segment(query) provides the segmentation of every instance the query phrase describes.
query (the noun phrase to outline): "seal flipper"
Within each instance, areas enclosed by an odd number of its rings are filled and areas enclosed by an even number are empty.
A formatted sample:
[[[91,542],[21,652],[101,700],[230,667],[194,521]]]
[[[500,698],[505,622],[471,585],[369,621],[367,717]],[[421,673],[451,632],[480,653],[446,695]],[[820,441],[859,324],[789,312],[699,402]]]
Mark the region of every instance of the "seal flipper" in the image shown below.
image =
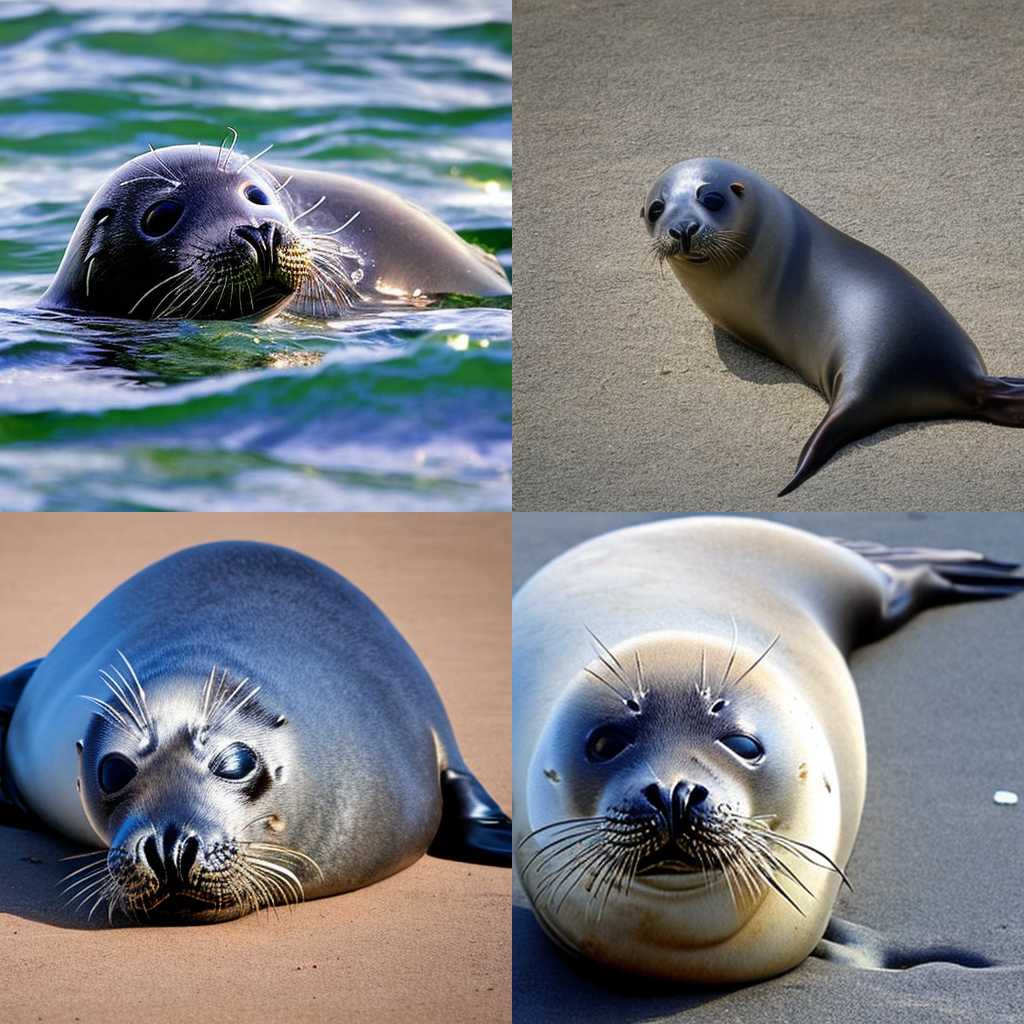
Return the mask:
[[[1024,378],[987,376],[981,379],[980,386],[981,414],[984,419],[996,424],[1014,427],[1024,427]]]
[[[18,798],[9,779],[4,776],[6,737],[10,721],[19,698],[24,688],[43,659],[38,659],[26,663],[0,677],[0,824],[19,827],[35,827],[35,821]]]
[[[835,402],[807,441],[800,456],[795,474],[788,484],[778,493],[779,498],[789,494],[820,469],[845,445],[880,429],[887,424],[879,423],[868,426],[856,420],[852,411],[857,407]]]
[[[512,862],[512,828],[510,820],[475,777],[469,771],[447,768],[441,773],[442,816],[438,831],[427,852],[436,857],[472,863],[510,867]]]
[[[1018,564],[991,560],[982,554],[967,550],[946,550],[917,547],[890,548],[873,542],[853,541],[831,538],[835,542],[871,561],[887,578],[888,584],[879,635],[884,636],[927,608],[966,601],[1004,598],[1024,592],[1024,573]]]
[[[957,947],[938,946],[917,949],[889,939],[871,929],[833,916],[829,921],[826,932],[811,955],[840,965],[868,970],[901,970],[933,963],[952,964],[968,968],[984,968],[996,965],[993,961],[982,955]]]

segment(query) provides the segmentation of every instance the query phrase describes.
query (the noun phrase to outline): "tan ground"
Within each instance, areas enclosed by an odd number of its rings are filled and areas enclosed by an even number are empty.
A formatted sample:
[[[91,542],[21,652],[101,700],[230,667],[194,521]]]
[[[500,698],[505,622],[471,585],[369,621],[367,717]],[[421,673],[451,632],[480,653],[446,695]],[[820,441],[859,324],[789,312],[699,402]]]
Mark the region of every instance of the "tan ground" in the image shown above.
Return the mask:
[[[273,1020],[366,1022],[501,1021],[510,1019],[510,872],[427,858],[391,879],[359,892],[224,924],[183,928],[91,926],[63,913],[54,883],[70,868],[57,859],[74,848],[45,835],[0,828],[0,1022],[140,1022]],[[127,576],[165,554],[192,543],[220,539],[260,539],[294,547],[341,571],[377,601],[423,659],[444,700],[465,756],[493,795],[508,809],[510,800],[509,631],[510,516],[504,514],[436,515],[6,514],[0,532],[4,593],[0,624],[4,669],[45,653],[73,623]]]

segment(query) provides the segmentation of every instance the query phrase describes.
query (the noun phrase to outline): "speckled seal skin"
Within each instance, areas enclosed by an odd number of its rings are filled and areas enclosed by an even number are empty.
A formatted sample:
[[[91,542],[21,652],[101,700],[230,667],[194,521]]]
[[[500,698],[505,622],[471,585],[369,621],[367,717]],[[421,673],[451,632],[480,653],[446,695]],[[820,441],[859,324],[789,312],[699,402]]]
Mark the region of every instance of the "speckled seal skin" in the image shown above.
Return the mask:
[[[860,706],[846,660],[853,649],[890,633],[925,608],[944,603],[1013,595],[1024,587],[1019,568],[974,554],[827,540],[787,526],[743,518],[694,517],[627,528],[589,540],[548,563],[521,588],[513,602],[513,834],[518,877],[542,928],[564,950],[608,968],[682,982],[737,983],[772,977],[801,963],[822,939],[856,837],[865,797],[866,752]]]
[[[510,823],[463,762],[440,698],[420,660],[380,610],[357,588],[324,565],[288,549],[246,541],[191,547],[154,564],[122,584],[84,617],[46,657],[0,677],[0,697],[11,715],[1,774],[7,811],[22,813],[24,824],[50,828],[99,852],[69,875],[67,892],[80,909],[162,921],[217,922],[269,906],[355,890],[401,870],[425,853],[481,863],[511,864]]]
[[[973,341],[934,295],[913,275],[882,253],[832,227],[755,172],[727,160],[697,158],[670,166],[651,186],[640,210],[657,258],[666,263],[693,300],[712,323],[741,343],[788,366],[824,396],[830,408],[802,450],[793,478],[779,494],[786,495],[814,474],[843,446],[899,422],[952,417],[978,419],[1015,427],[1024,427],[1024,378],[991,377]]]
[[[494,256],[466,242],[440,220],[389,190],[348,176],[273,165],[237,152],[232,146],[171,146],[147,152],[116,169],[90,200],[72,236],[56,276],[38,305],[45,309],[83,312],[121,318],[267,319],[282,311],[324,318],[341,315],[355,307],[427,305],[442,295],[499,296],[512,292],[504,270]]]

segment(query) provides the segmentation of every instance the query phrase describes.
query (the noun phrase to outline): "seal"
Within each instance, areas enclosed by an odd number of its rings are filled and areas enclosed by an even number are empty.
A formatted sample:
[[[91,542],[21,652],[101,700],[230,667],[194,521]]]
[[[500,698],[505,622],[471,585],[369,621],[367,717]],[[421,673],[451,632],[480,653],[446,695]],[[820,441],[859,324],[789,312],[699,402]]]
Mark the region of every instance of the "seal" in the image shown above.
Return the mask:
[[[723,984],[765,979],[798,965],[821,941],[858,831],[865,794],[865,743],[860,707],[846,659],[854,648],[889,634],[925,608],[951,602],[1009,596],[1024,589],[1020,568],[966,551],[940,551],[831,541],[775,523],[737,518],[700,517],[635,526],[589,540],[554,559],[523,586],[513,601],[513,827],[517,874],[541,926],[564,950],[612,968],[679,981]]]
[[[154,149],[119,166],[93,196],[81,216],[54,279],[39,302],[40,308],[91,313],[120,318],[267,319],[282,311],[325,318],[339,316],[355,308],[430,304],[442,295],[499,296],[512,292],[498,259],[468,243],[437,218],[390,191],[352,177],[262,163],[266,149],[248,158],[235,150],[236,134],[228,147],[176,146]]]
[[[511,863],[510,821],[464,764],[440,699],[422,663],[387,618],[359,589],[325,566],[294,551],[260,543],[228,542],[191,547],[149,566],[113,591],[68,632],[48,656],[0,678],[0,690],[10,718],[1,776],[10,812],[100,851],[68,876],[65,892],[77,907],[162,920],[218,922],[269,906],[345,892],[371,884],[408,866],[428,850],[438,856],[499,865]]]
[[[691,298],[712,323],[738,342],[787,365],[824,396],[830,408],[802,450],[793,479],[779,493],[788,494],[821,468],[841,447],[898,422],[943,418],[979,419],[1007,426],[1024,427],[1024,378],[990,376],[975,344],[935,296],[913,275],[885,255],[827,224],[761,176],[735,163],[700,157],[673,165],[661,174],[649,190],[641,210],[657,260],[667,263]]]

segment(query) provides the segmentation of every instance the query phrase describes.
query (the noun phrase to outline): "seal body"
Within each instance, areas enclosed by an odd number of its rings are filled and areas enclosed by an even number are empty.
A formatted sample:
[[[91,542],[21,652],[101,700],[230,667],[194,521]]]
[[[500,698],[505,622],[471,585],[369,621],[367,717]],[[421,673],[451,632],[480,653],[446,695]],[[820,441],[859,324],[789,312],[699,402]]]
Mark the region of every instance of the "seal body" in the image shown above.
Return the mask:
[[[648,192],[642,211],[655,254],[665,261],[702,312],[733,339],[790,367],[824,396],[830,408],[802,451],[795,475],[781,493],[786,494],[812,475],[842,446],[897,422],[948,417],[975,418],[1012,426],[1024,426],[1024,379],[991,377],[974,343],[941,303],[916,277],[880,252],[834,228],[753,171],[725,160],[700,158],[679,163],[664,171]]]
[[[136,318],[266,319],[281,311],[331,318],[356,308],[390,305],[426,305],[444,294],[486,296],[510,294],[510,285],[498,260],[462,239],[437,218],[390,191],[352,177],[270,165],[226,147],[168,146],[125,162],[97,191],[83,212],[53,282],[40,301],[40,307]]]
[[[677,980],[724,983],[771,977],[800,963],[821,940],[857,834],[864,801],[866,762],[861,712],[846,658],[854,646],[881,637],[930,604],[1014,593],[1024,585],[1013,566],[989,562],[974,554],[840,544],[770,522],[709,517],[659,522],[615,532],[583,543],[551,562],[521,588],[513,603],[514,833],[518,876],[542,926],[562,948],[610,967]]]
[[[364,594],[330,569],[293,551],[260,543],[203,544],[164,559],[124,583],[86,615],[24,678],[7,734],[4,787],[29,815],[79,843],[108,848],[95,869],[93,896],[108,895],[112,910],[165,914],[196,920],[219,920],[273,903],[337,893],[365,886],[410,864],[427,850],[493,864],[509,860],[501,813],[465,767],[439,696],[419,659],[379,609]]]

